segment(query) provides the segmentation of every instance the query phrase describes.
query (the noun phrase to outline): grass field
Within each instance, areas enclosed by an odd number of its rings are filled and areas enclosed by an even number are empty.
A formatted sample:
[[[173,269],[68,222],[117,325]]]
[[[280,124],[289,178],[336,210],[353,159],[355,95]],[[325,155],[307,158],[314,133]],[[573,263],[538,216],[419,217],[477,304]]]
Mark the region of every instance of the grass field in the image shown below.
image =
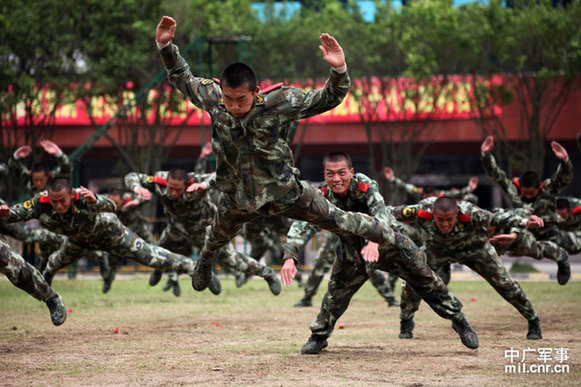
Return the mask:
[[[453,281],[450,288],[464,304],[464,312],[480,338],[480,348],[472,351],[463,346],[447,320],[441,319],[423,303],[417,316],[413,340],[399,340],[399,308],[389,308],[368,282],[353,299],[350,307],[340,320],[326,350],[315,356],[300,355],[300,349],[310,335],[309,324],[318,312],[323,292],[319,291],[312,308],[292,308],[293,304],[303,295],[296,284],[277,297],[271,295],[264,281],[254,278],[244,288],[236,289],[232,277],[222,277],[223,291],[220,296],[194,292],[187,276],[181,279],[183,294],[178,298],[161,290],[162,285],[152,288],[147,285],[147,276],[116,280],[109,294],[101,294],[101,281],[91,279],[55,280],[54,285],[71,311],[65,325],[52,327],[47,307],[5,281],[0,281],[0,385],[176,385],[402,385],[411,386],[434,385],[581,385],[581,282],[572,282],[563,287],[554,282],[520,282],[541,317],[544,340],[526,341],[527,322],[484,281]],[[505,367],[511,363],[504,353],[512,348],[520,353],[515,365],[525,356],[525,364],[542,371],[538,373],[505,372]],[[565,366],[562,373],[554,373],[538,367],[544,363],[552,367]],[[566,348],[568,359],[555,360],[559,348]],[[551,358],[545,363],[538,357],[549,350]]]

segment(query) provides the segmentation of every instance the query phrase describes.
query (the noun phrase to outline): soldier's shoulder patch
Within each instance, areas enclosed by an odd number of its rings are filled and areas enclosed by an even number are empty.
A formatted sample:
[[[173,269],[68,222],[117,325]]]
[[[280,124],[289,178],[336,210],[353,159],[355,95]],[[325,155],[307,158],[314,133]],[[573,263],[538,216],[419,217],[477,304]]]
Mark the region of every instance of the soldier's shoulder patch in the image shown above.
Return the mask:
[[[408,218],[415,217],[417,214],[417,210],[416,208],[404,207],[401,212],[404,217]]]
[[[546,186],[546,181],[544,181],[540,184],[539,189],[541,192]]]
[[[361,182],[358,182],[358,189],[362,192],[366,193],[369,189],[369,184]]]
[[[28,200],[24,202],[23,205],[24,208],[29,209],[35,206],[35,201],[33,200]]]
[[[462,214],[458,215],[458,221],[462,223],[467,223],[471,221],[471,217],[470,214]]]
[[[166,179],[162,178],[158,176],[154,176],[152,182],[161,185],[166,186],[167,184],[167,183]]]
[[[326,185],[325,187],[321,187],[320,189],[323,193],[324,196],[327,197],[329,193],[328,191],[328,187]]]
[[[417,212],[417,217],[422,219],[431,220],[433,219],[433,214],[432,212],[420,209],[418,209]]]
[[[47,195],[40,195],[39,198],[39,203],[50,203],[50,197]]]
[[[210,84],[217,83],[219,83],[219,80],[211,79],[205,78],[207,79],[203,79],[201,82],[202,85],[206,86]]]
[[[75,202],[80,200],[81,195],[80,192],[76,191],[74,196],[73,199]]]
[[[146,177],[147,184],[148,183],[153,183],[154,181],[154,176],[150,176],[152,175]]]
[[[278,82],[280,83],[276,83],[263,89],[262,88],[262,93],[265,94],[266,94],[272,91],[280,88],[283,86],[283,82]]]
[[[521,188],[519,179],[515,177],[515,178],[512,179],[512,183],[516,186],[519,191],[520,189]]]
[[[578,207],[575,207],[572,211],[573,214],[576,214],[581,213],[581,206],[576,206]]]

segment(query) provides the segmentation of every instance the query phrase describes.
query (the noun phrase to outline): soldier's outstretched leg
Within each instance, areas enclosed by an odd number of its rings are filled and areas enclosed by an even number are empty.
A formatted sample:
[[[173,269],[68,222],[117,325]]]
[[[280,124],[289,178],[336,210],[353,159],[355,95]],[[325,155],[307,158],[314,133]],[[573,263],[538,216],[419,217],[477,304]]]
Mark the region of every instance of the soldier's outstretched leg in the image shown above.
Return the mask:
[[[346,310],[352,297],[366,281],[368,277],[365,265],[362,260],[358,262],[352,260],[336,259],[333,268],[327,291],[323,299],[319,314],[317,316],[310,325],[311,335],[307,342],[301,349],[301,353],[306,354],[319,354],[321,350],[327,346],[327,340],[333,332],[336,322]]]
[[[402,309],[400,338],[411,338],[413,327],[413,314],[417,308],[419,303],[416,297],[407,292],[415,291],[439,316],[452,321],[452,327],[459,335],[462,342],[466,347],[474,349],[479,346],[478,337],[466,320],[461,310],[463,305],[449,290],[444,282],[428,265],[425,252],[417,247],[409,237],[395,232],[396,244],[391,248],[380,247],[380,257],[377,267],[383,270],[396,273],[407,282],[404,289],[406,298],[404,302],[404,294],[402,290]]]
[[[226,267],[232,270],[244,273],[249,276],[256,275],[264,278],[268,284],[269,288],[274,295],[280,294],[282,287],[279,279],[275,272],[271,267],[267,266],[244,254],[237,252],[231,244],[227,244],[218,250],[215,255],[217,262]]]
[[[50,312],[52,323],[56,326],[63,324],[67,317],[67,312],[62,299],[49,285],[38,270],[27,262],[19,255],[0,237],[0,272],[4,273],[15,286],[25,291],[38,300],[45,302]]]
[[[525,293],[520,286],[510,275],[502,263],[493,247],[489,243],[480,250],[474,252],[462,262],[464,264],[474,270],[493,286],[494,289],[507,301],[517,309],[522,316],[526,318],[529,323],[529,329],[527,335],[527,339],[541,339],[542,337],[540,326],[537,315],[532,304]]]

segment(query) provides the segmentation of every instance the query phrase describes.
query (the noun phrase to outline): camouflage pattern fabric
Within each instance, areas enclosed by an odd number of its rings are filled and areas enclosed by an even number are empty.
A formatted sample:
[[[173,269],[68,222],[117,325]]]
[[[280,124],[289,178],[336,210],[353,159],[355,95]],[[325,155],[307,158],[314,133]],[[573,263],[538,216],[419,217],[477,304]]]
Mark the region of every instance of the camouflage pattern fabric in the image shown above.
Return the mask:
[[[441,317],[454,320],[463,318],[460,301],[451,293],[441,279],[433,273],[428,265],[425,254],[405,235],[395,232],[393,245],[384,244],[379,246],[380,262],[372,263],[365,262],[360,253],[367,241],[356,235],[339,235],[342,245],[342,253],[335,258],[327,292],[324,297],[319,314],[310,325],[311,333],[321,339],[330,336],[337,320],[346,310],[352,297],[374,271],[379,270],[392,272],[398,275],[416,290]],[[388,212],[376,182],[357,172],[351,181],[347,199],[343,200],[335,196],[333,192],[324,185],[321,188],[329,201],[349,210],[371,214],[385,223],[391,224],[397,229],[402,229]],[[294,222],[287,236],[287,241],[297,252],[318,230],[317,226],[303,222]]]
[[[511,212],[496,214],[492,213],[466,202],[459,202],[459,214],[457,223],[449,233],[445,234],[440,231],[433,220],[431,209],[432,204],[438,198],[428,198],[416,205],[395,207],[392,212],[398,220],[415,222],[429,234],[429,238],[425,244],[426,253],[429,258],[429,266],[439,274],[452,263],[460,263],[467,266],[482,276],[507,301],[514,307],[528,320],[534,319],[536,314],[531,303],[518,283],[511,277],[502,263],[495,249],[488,241],[489,236],[486,227],[492,225],[501,228],[518,227],[523,225],[524,219]],[[409,319],[413,317],[413,313],[419,305],[418,297],[410,301],[407,289],[402,295],[402,319]]]
[[[40,301],[46,301],[58,295],[49,285],[38,270],[27,262],[11,248],[0,235],[0,272],[4,273],[15,286],[25,291],[35,298]]]
[[[518,179],[510,180],[502,169],[497,164],[493,155],[489,153],[482,156],[483,165],[487,174],[494,183],[498,185],[509,199],[513,207],[529,207],[535,215],[541,217],[544,221],[544,227],[531,230],[538,240],[549,240],[561,245],[560,234],[558,230],[559,218],[555,211],[556,201],[556,196],[572,181],[573,173],[573,167],[570,160],[565,161],[561,161],[557,169],[551,178],[544,180],[541,184],[539,194],[531,204],[521,197]]]
[[[14,172],[17,177],[26,188],[27,192],[33,195],[40,193],[32,184],[32,172],[23,164],[21,160],[15,159],[13,155],[9,160],[8,165],[10,169]],[[68,178],[72,172],[73,166],[66,154],[62,153],[60,157],[57,157],[58,166],[52,170],[52,178],[59,177],[63,177]]]

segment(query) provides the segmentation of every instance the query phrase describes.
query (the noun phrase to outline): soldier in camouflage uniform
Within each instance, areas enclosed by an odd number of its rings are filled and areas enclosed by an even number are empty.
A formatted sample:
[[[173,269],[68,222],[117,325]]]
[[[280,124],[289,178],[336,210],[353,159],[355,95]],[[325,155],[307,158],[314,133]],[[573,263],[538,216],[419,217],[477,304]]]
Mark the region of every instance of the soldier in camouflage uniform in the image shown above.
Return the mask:
[[[424,243],[429,265],[448,284],[451,277],[440,269],[454,262],[464,264],[479,274],[493,286],[495,290],[527,319],[529,326],[527,339],[542,339],[539,319],[526,295],[517,282],[513,280],[500,260],[494,248],[490,243],[486,227],[491,225],[501,229],[511,227],[537,227],[542,225],[542,220],[538,217],[532,216],[528,220],[509,212],[494,214],[464,201],[458,202],[454,199],[447,197],[437,198],[433,197],[424,200],[416,205],[395,207],[391,211],[399,221],[415,222],[427,232],[430,238]],[[406,285],[402,290],[401,303],[402,308],[400,338],[412,338],[414,325],[413,318],[415,311],[418,309],[421,299]]]
[[[39,219],[40,223],[48,229],[68,237],[63,245],[51,255],[43,275],[50,286],[56,272],[94,250],[103,250],[135,260],[145,265],[162,270],[175,270],[191,274],[195,263],[190,259],[146,242],[122,224],[114,213],[115,205],[112,201],[101,195],[96,195],[82,186],[79,190],[73,190],[68,180],[64,178],[56,178],[49,181],[48,190],[21,204],[10,207],[4,205],[0,206],[0,218],[7,222],[25,221],[34,218]],[[219,294],[219,284],[215,278],[209,290]]]
[[[27,192],[31,195],[35,195],[45,190],[48,182],[52,177],[63,177],[68,178],[72,172],[73,167],[67,155],[62,151],[58,145],[49,140],[43,140],[39,143],[47,153],[54,156],[57,160],[58,166],[50,171],[47,166],[43,164],[35,164],[31,171],[22,163],[22,159],[26,158],[32,150],[30,146],[26,145],[18,148],[10,159],[8,165],[26,188]],[[62,244],[64,239],[62,235],[49,232],[42,232],[37,235],[40,239],[36,240],[39,244],[39,249],[37,266],[40,271],[44,270],[49,255],[58,249]]]
[[[134,232],[145,241],[151,244],[155,244],[155,240],[148,226],[148,223],[139,208],[149,202],[134,193],[125,192],[119,188],[113,188],[107,193],[107,197],[115,203],[116,207],[115,212],[121,223]],[[95,251],[90,254],[90,258],[94,259],[100,263],[101,275],[104,281],[102,292],[106,293],[109,291],[118,271],[123,264],[124,257],[102,251]]]
[[[505,254],[511,256],[528,256],[538,260],[546,258],[557,262],[558,266],[557,279],[559,284],[564,285],[567,283],[570,277],[570,271],[562,270],[565,265],[559,265],[559,262],[568,258],[567,251],[553,242],[549,241],[541,241],[537,240],[532,232],[525,228],[521,227],[502,229],[491,226],[488,229],[490,240],[499,255]],[[533,212],[527,207],[513,209],[504,209],[500,208],[494,209],[494,213],[499,215],[503,213],[511,212],[520,217],[529,217]]]
[[[192,173],[190,177],[183,169],[176,168],[169,171],[158,171],[153,177],[144,174],[132,173],[125,176],[125,185],[145,199],[149,199],[152,191],[160,201],[163,207],[168,220],[167,225],[160,238],[159,245],[178,253],[189,256],[193,253],[193,248],[202,249],[206,229],[217,210],[215,204],[211,202],[208,192],[186,192],[186,188],[195,182],[205,184],[203,179],[207,179],[214,174],[197,175]],[[237,252],[229,242],[216,252],[216,259],[222,266],[251,275],[257,275],[263,277],[267,282],[272,293],[278,295],[281,290],[280,282],[274,271],[269,267],[243,254]],[[152,286],[158,282],[161,276],[160,271],[154,271],[149,281]]]
[[[25,291],[38,300],[45,302],[50,312],[52,323],[56,326],[63,324],[67,316],[67,312],[62,299],[49,285],[38,270],[27,262],[11,248],[0,234],[0,271],[7,276],[10,281],[17,287]]]
[[[292,152],[287,139],[296,121],[328,111],[341,103],[348,91],[350,82],[342,48],[332,36],[324,33],[320,36],[322,57],[332,68],[324,88],[305,92],[300,88],[280,87],[263,94],[258,86],[256,76],[250,67],[242,63],[234,63],[225,68],[218,83],[212,80],[193,76],[185,60],[179,55],[177,46],[171,44],[177,24],[174,19],[164,16],[156,28],[157,45],[171,84],[177,88],[196,106],[207,111],[211,117],[212,145],[217,161],[216,177],[209,186],[223,192],[216,215],[207,232],[204,246],[199,256],[193,278],[195,290],[203,290],[209,282],[215,253],[239,233],[243,224],[265,215],[281,215],[310,222],[334,232],[354,233],[372,241],[390,245],[395,242],[393,230],[383,226],[378,220],[368,216],[343,212],[324,199],[311,184],[299,180],[299,170],[295,168]],[[283,282],[288,279],[291,284],[296,271],[295,267],[283,276]]]
[[[527,207],[531,209],[534,214],[542,218],[544,222],[544,227],[531,230],[536,239],[542,241],[551,241],[569,251],[567,245],[563,244],[558,226],[560,220],[555,210],[556,196],[567,187],[572,180],[573,174],[573,167],[566,150],[554,140],[551,144],[552,149],[556,157],[560,160],[560,164],[553,176],[541,182],[537,174],[532,171],[525,172],[520,178],[509,179],[506,174],[497,164],[491,152],[494,148],[494,137],[489,135],[481,145],[481,154],[485,170],[491,180],[501,188],[511,201],[512,207],[518,208]],[[558,260],[558,270],[562,273],[571,273],[568,258]]]
[[[570,197],[557,198],[556,205],[556,211],[562,220],[560,221],[558,225],[561,232],[561,237],[564,244],[572,254],[577,254],[581,253],[581,199]]]
[[[370,273],[379,269],[396,273],[418,292],[440,316],[453,321],[452,326],[459,334],[464,345],[470,348],[478,348],[478,339],[461,312],[462,305],[428,266],[425,254],[404,234],[396,232],[396,247],[385,245],[381,246],[354,235],[339,235],[342,243],[342,253],[336,256],[327,292],[324,297],[319,314],[310,325],[312,335],[300,351],[304,354],[317,354],[327,346],[327,340],[334,328],[335,323],[346,310],[352,297],[368,278]],[[388,212],[376,182],[361,173],[354,174],[350,157],[342,152],[335,152],[325,156],[323,163],[326,184],[321,188],[322,196],[344,210],[361,212],[374,216],[381,222],[397,228],[397,223]],[[319,228],[306,222],[294,222],[287,236],[288,247],[293,253],[293,257],[297,257],[300,250]],[[287,263],[294,264],[293,260],[288,259]]]
[[[296,303],[293,307],[308,307],[312,306],[312,299],[316,293],[319,286],[323,279],[325,274],[330,270],[337,254],[341,254],[341,240],[336,234],[328,232],[323,236],[324,240],[319,248],[313,261],[311,272],[305,285],[304,294],[303,298]],[[389,307],[400,305],[395,298],[392,285],[383,272],[379,270],[375,270],[369,274],[369,280],[379,293],[386,301]],[[390,273],[389,277],[398,277]]]

